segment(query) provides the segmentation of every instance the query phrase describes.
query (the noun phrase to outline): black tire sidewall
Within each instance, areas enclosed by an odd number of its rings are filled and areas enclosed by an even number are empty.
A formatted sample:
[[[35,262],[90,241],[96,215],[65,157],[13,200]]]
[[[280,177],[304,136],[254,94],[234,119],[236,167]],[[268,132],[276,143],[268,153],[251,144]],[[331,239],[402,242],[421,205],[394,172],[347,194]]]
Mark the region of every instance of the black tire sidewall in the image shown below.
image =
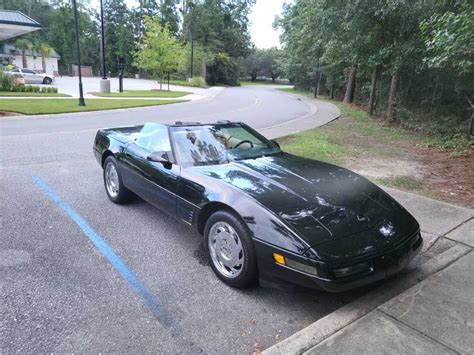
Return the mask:
[[[45,79],[44,77],[43,84],[50,85],[52,82],[51,78],[46,77]]]
[[[106,158],[104,162],[103,169],[103,178],[104,186],[107,195],[110,200],[115,203],[120,204],[128,202],[132,199],[133,195],[129,190],[125,188],[122,181],[122,177],[118,165],[117,160],[111,155]],[[106,172],[106,166],[109,164],[113,164],[117,172],[119,183],[119,191],[118,196],[114,197],[110,195],[106,185],[106,180],[105,176]]]
[[[250,230],[243,220],[233,212],[225,210],[221,210],[216,212],[210,216],[206,223],[204,234],[204,244],[210,264],[214,272],[223,282],[232,287],[242,288],[252,286],[256,281],[258,275],[256,258]],[[209,247],[209,232],[212,226],[218,222],[225,222],[231,225],[239,236],[242,245],[244,256],[244,267],[241,273],[236,278],[229,278],[221,274],[214,264],[211,257]]]

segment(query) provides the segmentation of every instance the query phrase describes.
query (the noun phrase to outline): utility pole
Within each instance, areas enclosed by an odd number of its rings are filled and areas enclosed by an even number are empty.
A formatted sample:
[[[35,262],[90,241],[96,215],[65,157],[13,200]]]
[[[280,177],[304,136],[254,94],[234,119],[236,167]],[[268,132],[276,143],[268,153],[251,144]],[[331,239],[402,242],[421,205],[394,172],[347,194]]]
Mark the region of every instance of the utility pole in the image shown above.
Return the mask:
[[[194,61],[194,42],[191,36],[191,71],[190,76],[192,80],[193,77]]]
[[[119,92],[122,93],[123,91],[123,74],[124,64],[124,60],[123,56],[119,56],[118,60],[119,76]]]
[[[77,12],[77,7],[76,0],[72,0],[73,4],[74,17],[75,33],[76,40],[77,60],[78,69],[79,81],[79,106],[86,106],[85,103],[83,95],[82,77],[81,68],[80,54],[79,33],[78,25]]]
[[[101,62],[102,74],[102,78],[100,82],[100,92],[103,93],[110,93],[110,81],[107,77],[106,71],[105,54],[105,41],[104,18],[104,13],[103,0],[100,0],[100,7],[101,29]]]

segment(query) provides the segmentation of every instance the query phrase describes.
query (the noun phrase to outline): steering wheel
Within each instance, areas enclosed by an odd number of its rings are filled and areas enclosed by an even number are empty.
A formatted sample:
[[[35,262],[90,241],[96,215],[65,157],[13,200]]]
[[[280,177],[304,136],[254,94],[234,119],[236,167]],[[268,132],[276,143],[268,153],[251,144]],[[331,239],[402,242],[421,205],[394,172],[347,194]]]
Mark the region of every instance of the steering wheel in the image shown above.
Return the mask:
[[[252,149],[254,147],[253,143],[249,140],[243,140],[241,141],[235,145],[232,149],[236,149],[237,148],[244,143],[249,143]]]

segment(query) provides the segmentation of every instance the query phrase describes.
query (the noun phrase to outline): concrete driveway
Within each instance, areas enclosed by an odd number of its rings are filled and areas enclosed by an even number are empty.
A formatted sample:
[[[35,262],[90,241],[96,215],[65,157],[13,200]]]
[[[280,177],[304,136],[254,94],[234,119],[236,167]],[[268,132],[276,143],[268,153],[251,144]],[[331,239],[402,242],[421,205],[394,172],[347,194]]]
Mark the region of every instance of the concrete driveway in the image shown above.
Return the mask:
[[[92,155],[92,145],[96,130],[100,127],[143,123],[147,121],[172,122],[176,120],[213,121],[220,119],[242,120],[259,129],[265,128],[274,134],[276,127],[301,127],[303,122],[318,125],[334,118],[335,111],[269,88],[243,87],[225,89],[212,99],[182,104],[134,109],[34,117],[12,117],[0,120],[1,197],[0,268],[0,353],[73,352],[104,352],[217,353],[238,354],[250,352],[253,344],[259,342],[265,349],[365,293],[367,289],[336,295],[306,290],[290,293],[258,287],[246,290],[237,290],[228,287],[218,280],[207,263],[199,235],[140,200],[126,206],[113,205],[107,198],[102,181],[102,171]],[[168,315],[171,322],[164,322],[151,311],[147,302],[151,302]]]
[[[57,87],[60,93],[68,94],[74,97],[79,97],[78,81],[78,77],[70,77],[64,76],[62,77],[56,77],[52,86]],[[153,80],[140,79],[124,78],[123,83],[124,90],[146,90],[159,89],[160,87],[158,82]],[[100,91],[100,82],[101,78],[97,77],[83,77],[83,88],[85,97],[91,96],[87,93]],[[189,87],[178,87],[170,84],[170,90],[176,91],[177,90],[186,91],[201,95],[207,95],[208,89]],[[111,91],[119,91],[119,82],[118,78],[110,78],[111,84]],[[167,85],[163,84],[163,89],[167,90]]]

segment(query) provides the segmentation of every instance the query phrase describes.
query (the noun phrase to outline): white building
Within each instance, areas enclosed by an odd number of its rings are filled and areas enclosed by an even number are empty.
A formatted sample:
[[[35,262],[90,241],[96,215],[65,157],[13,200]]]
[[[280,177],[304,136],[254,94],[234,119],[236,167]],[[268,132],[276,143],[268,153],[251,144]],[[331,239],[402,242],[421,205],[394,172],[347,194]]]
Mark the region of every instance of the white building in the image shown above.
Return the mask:
[[[18,11],[0,10],[0,41],[10,40],[21,35],[38,30],[42,27],[38,22]],[[3,64],[8,63],[8,62],[18,67],[23,68],[23,56],[21,51],[16,49],[13,45],[4,44],[0,44],[0,59]],[[43,71],[43,59],[41,54],[28,50],[25,53],[27,68],[39,71]],[[58,71],[58,61],[61,57],[54,50],[51,56],[45,58],[46,69],[46,73],[56,75]]]
[[[19,50],[12,45],[2,45],[0,48],[0,52],[4,58],[8,58],[9,62],[19,68],[23,68],[23,56],[22,51]],[[26,50],[25,53],[27,68],[32,69],[39,72],[43,72],[43,59],[40,53],[36,53],[30,50]],[[58,75],[58,61],[60,58],[59,54],[53,50],[51,56],[45,57],[46,73],[53,75]]]

